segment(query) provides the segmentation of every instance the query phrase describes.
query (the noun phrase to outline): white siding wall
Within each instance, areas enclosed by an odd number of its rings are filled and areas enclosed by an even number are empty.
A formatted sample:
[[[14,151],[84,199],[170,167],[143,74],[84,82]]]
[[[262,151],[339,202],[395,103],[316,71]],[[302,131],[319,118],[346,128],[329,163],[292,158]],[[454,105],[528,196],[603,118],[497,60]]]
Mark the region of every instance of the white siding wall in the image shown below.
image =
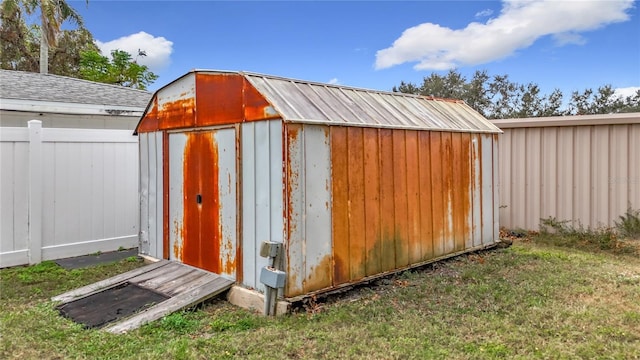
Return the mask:
[[[267,240],[279,242],[283,242],[284,234],[283,201],[283,176],[282,123],[278,120],[243,123],[241,128],[242,190],[242,219],[243,285],[263,291],[265,287],[259,282],[260,269],[267,265],[267,259],[259,256],[259,249],[261,242]]]
[[[132,115],[99,115],[77,114],[61,114],[21,111],[14,111],[0,110],[0,127],[26,127],[27,122],[34,119],[42,121],[42,128],[71,128],[94,129],[109,129],[134,130],[144,109],[139,109],[141,110]]]
[[[541,218],[555,217],[559,220],[569,220],[576,226],[580,224],[587,227],[612,226],[630,205],[634,209],[640,208],[640,113],[624,114],[554,118],[497,120],[493,122],[504,131],[499,143],[500,209],[500,225],[509,228],[538,229]]]
[[[34,122],[32,128],[1,128],[0,133],[1,175],[0,182],[0,266],[4,267],[86,254],[98,251],[117,250],[120,246],[135,247],[138,241],[138,155],[137,138],[127,130],[43,129],[38,130],[39,122]],[[29,131],[39,130],[34,142],[29,143]]]

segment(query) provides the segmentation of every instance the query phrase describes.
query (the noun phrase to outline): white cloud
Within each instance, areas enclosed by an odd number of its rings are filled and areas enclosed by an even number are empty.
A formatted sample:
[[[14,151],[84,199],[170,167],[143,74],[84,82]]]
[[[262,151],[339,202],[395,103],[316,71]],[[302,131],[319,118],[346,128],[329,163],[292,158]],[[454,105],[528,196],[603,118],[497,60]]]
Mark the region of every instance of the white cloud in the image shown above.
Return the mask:
[[[630,96],[634,96],[637,92],[638,91],[640,91],[640,86],[638,87],[637,87],[616,88],[614,93],[620,97],[625,98]]]
[[[578,33],[597,29],[612,23],[627,21],[631,16],[626,12],[633,7],[633,0],[590,1],[518,0],[504,0],[500,15],[484,23],[472,22],[463,29],[452,29],[431,23],[425,23],[406,29],[400,37],[388,48],[377,51],[376,56],[375,69],[382,69],[408,62],[417,62],[413,69],[420,70],[445,70],[464,65],[475,65],[489,62],[504,58],[521,49],[529,47],[540,37],[553,35],[558,45],[582,43],[585,41]]]
[[[335,78],[333,78],[327,82],[330,84],[336,85],[339,84],[339,79]]]
[[[491,16],[493,14],[493,10],[489,9],[485,9],[475,14],[475,16],[476,18],[485,17]]]
[[[562,33],[556,34],[553,35],[555,41],[558,46],[562,46],[570,44],[581,45],[582,45],[586,43],[586,39],[580,35],[575,33],[567,32],[566,33]]]
[[[145,32],[140,32],[106,42],[97,41],[98,46],[104,55],[109,55],[111,51],[117,49],[125,51],[132,55],[132,56],[139,64],[148,66],[151,71],[157,71],[167,66],[170,62],[170,56],[172,52],[173,43],[163,37],[155,37]],[[146,56],[137,57],[138,50],[146,52]]]

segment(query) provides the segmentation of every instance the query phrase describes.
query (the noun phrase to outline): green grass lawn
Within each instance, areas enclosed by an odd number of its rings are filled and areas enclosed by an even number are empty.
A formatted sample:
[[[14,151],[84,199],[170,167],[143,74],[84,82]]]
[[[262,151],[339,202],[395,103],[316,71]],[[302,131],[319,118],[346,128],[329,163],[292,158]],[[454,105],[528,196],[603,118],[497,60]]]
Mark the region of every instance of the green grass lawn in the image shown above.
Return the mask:
[[[142,264],[131,260],[82,270],[65,270],[50,262],[0,271],[2,283],[0,302],[0,359],[251,359],[330,359],[351,358],[374,359],[463,359],[470,358],[631,359],[640,357],[640,259],[637,253],[602,251],[556,246],[547,239],[544,243],[535,241],[516,241],[512,247],[466,255],[387,278],[336,296],[309,302],[296,313],[278,318],[267,318],[235,307],[221,300],[215,300],[196,309],[175,314],[126,334],[115,335],[96,330],[87,330],[59,316],[49,298],[70,289],[129,270]]]

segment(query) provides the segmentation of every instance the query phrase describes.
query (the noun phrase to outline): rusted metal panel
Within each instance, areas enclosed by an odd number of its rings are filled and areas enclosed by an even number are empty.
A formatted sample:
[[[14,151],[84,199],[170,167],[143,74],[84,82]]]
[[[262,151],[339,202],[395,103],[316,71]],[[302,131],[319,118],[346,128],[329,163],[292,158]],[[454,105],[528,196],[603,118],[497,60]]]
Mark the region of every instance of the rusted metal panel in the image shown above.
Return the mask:
[[[388,271],[396,269],[396,248],[394,240],[396,232],[395,224],[394,199],[394,193],[396,178],[390,174],[394,174],[393,132],[393,130],[387,129],[380,129],[379,136],[380,145],[379,149],[380,167],[380,196],[381,232],[379,238],[381,242],[381,263],[382,271]]]
[[[365,232],[364,193],[364,178],[363,165],[364,161],[363,146],[363,128],[349,127],[347,130],[347,154],[348,208],[348,227],[349,235],[347,240],[349,245],[349,277],[351,281],[358,280],[366,276],[366,257]]]
[[[206,270],[233,278],[236,276],[236,212],[235,129],[221,129],[223,130],[179,133],[170,134],[169,156],[170,170],[170,258]]]
[[[432,167],[430,137],[430,132],[426,131],[418,131],[418,152],[419,156],[418,175],[419,179],[420,221],[421,256],[421,260],[427,260],[434,257],[433,205],[432,186]]]
[[[328,127],[305,124],[286,124],[286,182],[285,186],[287,227],[287,272],[289,276],[285,291],[286,296],[291,297],[331,287],[333,270],[332,257],[331,220],[330,163],[329,132]]]
[[[170,170],[169,161],[170,157],[169,142],[169,133],[165,131],[162,134],[162,180],[163,195],[162,210],[163,214],[162,229],[162,259],[170,259],[170,240],[171,226],[169,200],[171,195],[170,186]]]
[[[265,99],[263,95],[258,92],[247,80],[243,78],[243,90],[242,94],[243,98],[244,116],[244,121],[258,121],[263,120],[278,119],[280,116],[273,106]]]
[[[471,204],[472,208],[471,224],[472,230],[471,229],[472,235],[470,243],[468,242],[468,247],[483,245],[482,230],[482,169],[481,146],[482,138],[477,134],[471,134],[471,158],[472,166],[471,170],[472,184],[471,188],[472,192]]]
[[[455,251],[460,251],[466,248],[467,240],[472,238],[471,228],[472,226],[469,222],[469,218],[472,213],[471,206],[470,193],[472,185],[471,168],[471,161],[470,134],[458,133],[453,133],[452,138],[453,160],[452,164],[453,194],[453,204],[452,208],[453,226],[454,247]]]
[[[401,130],[392,130],[393,163],[394,191],[393,195],[394,199],[394,216],[393,218],[395,230],[393,240],[395,244],[395,264],[398,269],[409,265],[409,234],[408,211],[407,180],[409,176],[415,176],[408,173],[406,148],[405,131]]]
[[[195,125],[195,103],[196,89],[195,74],[190,73],[156,92],[142,118],[136,128],[136,133],[151,132],[166,129],[187,128]]]
[[[305,250],[304,289],[306,293],[331,286],[332,282],[332,258],[331,215],[331,195],[330,191],[331,181],[329,135],[329,130],[326,126],[304,125],[303,129],[304,153],[304,215],[303,219],[305,223],[304,230]]]
[[[236,266],[238,257],[236,253],[237,235],[237,222],[236,220],[237,208],[236,147],[236,132],[235,128],[218,129],[213,133],[214,143],[217,147],[218,161],[217,166],[219,210],[220,235],[219,242],[219,252],[220,264],[218,273],[232,279],[236,279]],[[215,170],[216,164],[211,164]]]
[[[463,169],[462,168],[463,188],[460,190],[463,194],[463,216],[462,214],[464,234],[462,240],[463,244],[463,249],[467,249],[473,247],[473,198],[474,178],[473,171],[472,142],[473,134],[463,134],[462,139],[463,140],[462,147]]]
[[[407,216],[408,234],[407,238],[408,242],[408,263],[413,264],[422,260],[422,246],[423,242],[431,241],[421,238],[421,225],[420,176],[419,150],[418,143],[418,132],[413,130],[405,130],[406,154],[406,170],[407,176],[406,180],[407,202]]]
[[[244,121],[243,96],[244,78],[237,74],[223,73],[218,74],[196,73],[195,87],[196,91],[195,95],[196,121],[197,126],[210,126],[214,125],[238,123]]]
[[[453,252],[455,248],[455,244],[453,224],[453,178],[453,166],[454,162],[453,153],[453,133],[442,133],[442,153],[441,153],[443,161],[442,166],[442,177],[443,211],[443,217],[444,221],[443,226],[444,253],[449,253]]]
[[[183,261],[183,255],[182,251],[183,245],[184,193],[184,167],[183,167],[186,144],[188,139],[186,133],[173,133],[169,135],[169,199],[169,260]]]
[[[255,185],[256,173],[255,123],[246,123],[241,126],[240,134],[241,140],[241,183],[241,209],[240,209],[242,221],[241,241],[242,253],[242,284],[251,288],[257,288],[256,273],[256,257],[258,256],[255,220],[256,216],[256,190]]]
[[[494,140],[491,135],[486,135],[487,148],[486,161],[481,158],[481,137],[470,134],[405,130],[365,129],[354,127],[331,127],[332,219],[334,270],[333,286],[355,282],[365,277],[408,267],[439,256],[456,253],[479,246],[490,244],[494,241],[493,214],[494,189],[492,179],[494,175],[492,168]],[[488,232],[486,240],[481,233],[482,204],[473,204],[474,198],[482,199],[481,179],[485,165],[488,188],[487,200]],[[473,242],[476,235],[478,244]]]
[[[156,96],[157,114],[159,129],[170,129],[190,127],[195,126],[195,101],[196,89],[195,76],[192,74],[174,82],[171,87],[166,87],[157,92]]]
[[[446,201],[442,174],[445,170],[443,167],[443,150],[442,137],[443,133],[439,132],[431,132],[430,140],[431,172],[431,187],[432,209],[433,237],[433,249],[435,257],[445,254],[444,240],[445,212]]]
[[[172,251],[180,253],[181,262],[216,273],[221,271],[219,258],[221,250],[220,242],[221,234],[219,192],[221,179],[216,168],[219,155],[211,132],[192,132],[187,134],[183,163],[183,204],[182,241],[182,248],[173,248]]]
[[[304,170],[304,138],[302,134],[302,124],[289,124],[285,126],[286,142],[286,181],[285,185],[286,209],[285,216],[287,220],[287,247],[286,251],[287,265],[286,271],[288,275],[285,292],[289,297],[304,294],[305,266],[305,247],[304,196],[305,175]]]
[[[164,205],[163,188],[164,188],[162,151],[163,149],[163,134],[160,132],[154,132],[152,135],[153,142],[149,148],[150,160],[149,200],[149,225],[150,255],[158,259],[162,258],[163,253],[163,211]]]
[[[364,204],[365,229],[364,234],[365,238],[366,260],[366,275],[369,276],[382,272],[382,257],[387,255],[382,252],[382,243],[380,238],[381,230],[381,217],[385,217],[389,214],[381,214],[380,187],[380,165],[379,142],[378,129],[367,128],[363,130],[363,148]]]
[[[347,144],[347,128],[343,127],[330,127],[331,144],[332,190],[332,224],[333,256],[334,262],[333,277],[334,285],[350,282],[349,232],[349,202],[348,161],[346,155],[348,151]]]

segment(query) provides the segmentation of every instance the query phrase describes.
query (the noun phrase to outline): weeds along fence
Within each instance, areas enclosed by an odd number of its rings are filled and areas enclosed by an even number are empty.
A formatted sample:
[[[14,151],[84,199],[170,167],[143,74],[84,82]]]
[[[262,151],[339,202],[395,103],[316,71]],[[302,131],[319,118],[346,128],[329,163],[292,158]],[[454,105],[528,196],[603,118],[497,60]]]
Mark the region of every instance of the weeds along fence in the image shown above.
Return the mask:
[[[27,128],[0,127],[0,267],[37,263],[43,260],[48,260],[138,246],[138,155],[137,138],[128,130],[114,130],[42,128],[40,121],[32,120]]]
[[[617,219],[630,207],[640,209],[640,113],[496,120],[492,122],[504,131],[499,142],[500,225],[509,228],[538,230],[541,218],[554,217],[559,220],[572,220],[571,225],[589,227],[614,226]]]

